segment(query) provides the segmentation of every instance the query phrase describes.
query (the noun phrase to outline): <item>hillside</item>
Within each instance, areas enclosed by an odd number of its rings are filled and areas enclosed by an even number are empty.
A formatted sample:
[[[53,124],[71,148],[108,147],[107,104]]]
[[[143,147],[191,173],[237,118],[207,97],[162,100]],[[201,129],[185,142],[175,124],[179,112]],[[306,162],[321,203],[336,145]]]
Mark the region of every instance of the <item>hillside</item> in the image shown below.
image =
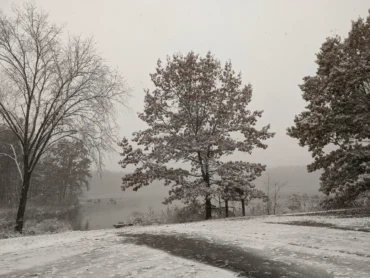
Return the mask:
[[[81,212],[81,226],[90,229],[95,229],[108,228],[120,221],[127,221],[133,214],[138,212],[143,213],[148,212],[149,208],[157,212],[164,211],[167,207],[161,203],[168,194],[169,188],[165,187],[162,182],[156,182],[149,186],[141,188],[136,192],[129,190],[123,192],[120,187],[121,183],[121,178],[125,172],[112,172],[106,171],[101,177],[95,173],[91,182],[91,189],[85,193],[83,200],[83,206]],[[283,182],[287,181],[287,185],[281,189],[281,196],[285,196],[294,193],[308,194],[309,195],[318,194],[319,182],[319,173],[307,173],[305,166],[296,166],[294,167],[286,167],[272,168],[268,170],[270,175],[271,181]],[[264,182],[266,179],[266,173],[256,181],[256,187],[264,190]],[[85,202],[89,199],[95,199],[95,202]],[[174,205],[182,204],[178,201]],[[116,201],[111,202],[111,198]],[[100,199],[99,203],[96,199]]]
[[[138,197],[149,200],[152,203],[154,199],[161,203],[164,197],[167,196],[169,188],[164,187],[161,182],[156,182],[150,186],[144,187],[135,192],[131,190],[128,190],[124,192],[121,189],[121,179],[125,172],[119,172],[105,171],[101,177],[94,172],[90,190],[84,194],[88,198],[101,198]],[[261,189],[264,189],[264,183],[267,179],[267,172],[268,172],[272,181],[283,182],[287,182],[287,185],[282,188],[282,194],[302,193],[302,194],[306,193],[310,195],[318,194],[320,172],[310,173],[307,172],[306,166],[285,166],[283,167],[269,168],[261,177],[256,180],[256,186]]]
[[[267,179],[267,173],[269,173],[271,182],[275,181],[281,183],[287,182],[286,184],[281,190],[281,195],[289,195],[295,193],[303,194],[305,193],[309,195],[319,194],[319,179],[321,174],[320,172],[308,173],[306,166],[283,166],[285,167],[268,168],[266,172],[259,178],[255,182],[257,187],[261,189],[265,188],[264,184]]]

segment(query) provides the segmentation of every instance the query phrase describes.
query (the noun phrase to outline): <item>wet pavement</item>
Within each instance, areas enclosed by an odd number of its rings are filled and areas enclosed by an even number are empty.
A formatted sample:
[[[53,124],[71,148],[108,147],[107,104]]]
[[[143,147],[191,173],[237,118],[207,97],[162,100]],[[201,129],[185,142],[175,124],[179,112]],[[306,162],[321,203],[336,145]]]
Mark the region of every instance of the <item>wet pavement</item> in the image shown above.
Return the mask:
[[[299,265],[288,262],[277,261],[272,257],[265,256],[260,250],[240,248],[236,246],[220,243],[205,239],[193,238],[186,235],[178,234],[174,235],[148,234],[121,234],[124,238],[123,242],[133,243],[139,245],[143,245],[164,251],[172,255],[204,263],[213,266],[229,270],[237,273],[239,277],[251,277],[255,278],[272,277],[293,277],[291,278],[312,277],[318,278],[325,277],[334,277],[323,270],[311,267]]]

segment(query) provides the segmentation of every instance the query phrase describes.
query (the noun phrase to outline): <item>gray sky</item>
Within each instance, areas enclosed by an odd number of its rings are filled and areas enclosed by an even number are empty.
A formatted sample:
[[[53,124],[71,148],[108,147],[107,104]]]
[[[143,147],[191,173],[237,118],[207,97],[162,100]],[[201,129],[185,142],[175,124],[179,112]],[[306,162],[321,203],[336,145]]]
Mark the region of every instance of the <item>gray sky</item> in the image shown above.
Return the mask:
[[[231,60],[236,71],[241,71],[244,83],[251,83],[254,88],[251,108],[265,111],[260,124],[271,123],[271,130],[278,134],[268,142],[269,148],[265,150],[256,150],[252,156],[237,154],[234,158],[267,164],[269,167],[308,164],[312,159],[306,148],[298,147],[298,141],[286,136],[286,128],[293,124],[294,116],[304,109],[305,104],[301,98],[301,93],[297,85],[301,83],[304,76],[314,74],[316,69],[314,55],[327,37],[335,34],[346,35],[351,27],[351,20],[367,16],[370,5],[369,0],[293,1],[274,0],[266,1],[188,1],[171,1],[77,0],[40,0],[34,2],[48,12],[52,21],[59,23],[66,23],[68,33],[94,37],[100,51],[109,64],[120,70],[129,85],[133,90],[133,98],[129,101],[133,113],[123,112],[119,115],[120,135],[130,137],[132,132],[146,126],[135,116],[143,107],[144,88],[153,88],[148,74],[153,72],[158,58],[164,59],[168,55],[178,52],[185,53],[192,50],[204,56],[209,49],[222,62]],[[13,3],[19,4],[24,1],[0,0],[0,8],[9,13]],[[112,155],[111,161],[107,161],[107,169],[118,170],[119,155]]]

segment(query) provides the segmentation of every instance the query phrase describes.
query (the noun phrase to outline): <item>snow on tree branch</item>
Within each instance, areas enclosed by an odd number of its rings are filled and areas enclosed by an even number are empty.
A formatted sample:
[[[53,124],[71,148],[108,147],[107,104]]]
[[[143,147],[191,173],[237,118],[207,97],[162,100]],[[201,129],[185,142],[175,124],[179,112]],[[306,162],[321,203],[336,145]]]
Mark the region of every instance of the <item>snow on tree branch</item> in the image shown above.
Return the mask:
[[[241,74],[236,74],[230,61],[223,66],[210,52],[204,58],[191,52],[185,56],[178,54],[168,57],[165,66],[159,59],[155,72],[150,77],[156,89],[146,91],[144,111],[139,114],[140,119],[148,124],[149,128],[134,133],[132,141],[138,148],[134,148],[125,137],[119,145],[123,150],[120,164],[124,169],[130,165],[136,166],[134,173],[128,174],[123,178],[123,190],[131,187],[136,190],[143,186],[147,186],[155,180],[164,180],[165,184],[171,186],[170,195],[166,202],[170,202],[175,199],[187,200],[201,196],[206,199],[206,206],[210,206],[210,198],[214,191],[212,182],[215,174],[220,171],[220,167],[226,167],[220,159],[237,151],[250,154],[254,148],[268,148],[264,141],[273,137],[274,133],[269,131],[269,125],[258,129],[256,125],[257,121],[262,115],[263,111],[249,111],[248,106],[252,97],[252,85],[242,85]],[[234,171],[234,176],[246,172],[240,176],[246,178],[243,182],[248,183],[265,168],[260,165],[245,164],[239,162],[233,166],[241,168]],[[174,168],[170,166],[178,163],[190,164],[190,168],[184,167]]]

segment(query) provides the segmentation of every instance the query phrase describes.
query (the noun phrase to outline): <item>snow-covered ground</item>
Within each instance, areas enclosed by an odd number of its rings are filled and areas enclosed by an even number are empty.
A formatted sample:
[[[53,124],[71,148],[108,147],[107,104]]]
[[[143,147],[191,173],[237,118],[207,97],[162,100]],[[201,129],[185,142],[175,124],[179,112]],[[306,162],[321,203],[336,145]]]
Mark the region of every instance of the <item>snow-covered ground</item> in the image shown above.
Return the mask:
[[[59,234],[28,237],[0,240],[0,277],[127,277],[236,277],[231,272],[169,255],[164,252],[145,247],[122,243],[123,238],[117,235],[117,230],[98,230],[100,231],[76,232],[68,232]]]
[[[122,233],[127,236],[143,233],[152,234],[184,234],[190,237],[203,238],[210,241],[247,248],[274,260],[322,269],[336,277],[370,277],[370,232],[352,231],[331,228],[288,225],[280,223],[295,221],[311,221],[330,224],[343,227],[355,227],[365,228],[370,226],[370,218],[342,218],[311,216],[270,216],[247,219],[240,219],[218,220],[184,224],[138,227],[130,227],[117,230],[103,230],[83,232],[69,232],[60,234],[17,238],[0,240],[0,277],[27,277],[34,275],[53,277],[210,277],[237,277],[234,273],[208,265],[173,256],[167,253],[140,245],[135,245],[125,241]]]
[[[370,233],[357,231],[352,231],[330,228],[305,226],[285,225],[280,223],[288,223],[294,221],[308,221],[333,224],[341,227],[370,228],[370,217],[356,218],[342,218],[315,216],[267,216],[252,218],[248,220],[243,219],[202,222],[178,225],[138,227],[125,231],[125,233],[183,233],[198,237],[204,237],[214,241],[223,242],[246,248],[254,248],[277,260],[322,268],[336,277],[370,277]]]

